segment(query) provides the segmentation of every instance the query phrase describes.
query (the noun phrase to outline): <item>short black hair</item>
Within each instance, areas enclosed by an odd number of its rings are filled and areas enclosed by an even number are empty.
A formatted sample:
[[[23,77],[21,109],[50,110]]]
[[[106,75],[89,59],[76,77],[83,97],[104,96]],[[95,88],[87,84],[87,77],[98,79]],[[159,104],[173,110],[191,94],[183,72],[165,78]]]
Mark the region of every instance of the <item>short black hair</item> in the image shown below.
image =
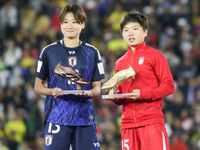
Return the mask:
[[[87,18],[85,12],[81,6],[76,4],[72,5],[68,5],[63,8],[59,15],[59,20],[60,24],[62,24],[64,20],[64,17],[66,13],[71,12],[74,16],[76,20],[79,24],[81,24],[85,22],[86,24]]]
[[[149,27],[149,25],[147,17],[136,10],[133,10],[131,11],[125,15],[121,21],[120,26],[120,30],[122,34],[122,31],[125,25],[130,22],[136,22],[140,24],[140,25],[143,29],[145,32]]]

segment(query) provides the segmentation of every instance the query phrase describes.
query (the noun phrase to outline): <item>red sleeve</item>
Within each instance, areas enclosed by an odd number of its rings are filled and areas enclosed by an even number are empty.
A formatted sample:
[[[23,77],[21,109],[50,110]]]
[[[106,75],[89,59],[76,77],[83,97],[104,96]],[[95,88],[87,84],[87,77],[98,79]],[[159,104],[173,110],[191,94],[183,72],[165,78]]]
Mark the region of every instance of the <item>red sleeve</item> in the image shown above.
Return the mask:
[[[158,88],[152,89],[141,89],[140,94],[140,99],[145,100],[153,100],[162,99],[162,98],[167,96],[175,92],[173,91],[175,90],[173,78],[167,61],[165,57],[162,53],[158,52],[153,58],[152,56],[152,61],[154,68],[155,73],[157,77],[160,82],[160,86]]]

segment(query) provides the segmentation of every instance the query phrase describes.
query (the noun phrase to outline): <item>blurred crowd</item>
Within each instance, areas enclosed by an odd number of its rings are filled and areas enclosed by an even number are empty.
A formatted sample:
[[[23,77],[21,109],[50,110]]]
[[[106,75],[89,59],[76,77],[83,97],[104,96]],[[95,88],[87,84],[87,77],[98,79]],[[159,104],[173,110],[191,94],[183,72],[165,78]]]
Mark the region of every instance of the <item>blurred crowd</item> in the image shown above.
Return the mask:
[[[93,45],[99,49],[103,60],[106,78],[102,83],[108,80],[114,72],[115,61],[126,52],[126,45],[123,41],[120,31],[120,21],[125,14],[132,9],[136,9],[144,14],[148,17],[150,25],[148,35],[145,40],[146,44],[162,52],[167,59],[173,76],[176,88],[175,93],[163,99],[163,112],[165,115],[164,121],[169,135],[170,146],[170,150],[200,150],[200,8],[200,0],[0,0],[0,150],[44,150],[44,139],[43,135],[44,131],[43,121],[45,96],[39,95],[33,91],[38,56],[43,48],[49,44],[63,38],[60,29],[60,25],[58,19],[59,11],[67,4],[71,4],[76,3],[82,5],[88,17],[86,28],[82,31],[80,39]],[[100,95],[94,99],[94,108],[96,112],[97,123],[97,133],[102,150],[121,150],[120,128],[121,114],[121,106],[118,106],[109,101],[102,100]]]

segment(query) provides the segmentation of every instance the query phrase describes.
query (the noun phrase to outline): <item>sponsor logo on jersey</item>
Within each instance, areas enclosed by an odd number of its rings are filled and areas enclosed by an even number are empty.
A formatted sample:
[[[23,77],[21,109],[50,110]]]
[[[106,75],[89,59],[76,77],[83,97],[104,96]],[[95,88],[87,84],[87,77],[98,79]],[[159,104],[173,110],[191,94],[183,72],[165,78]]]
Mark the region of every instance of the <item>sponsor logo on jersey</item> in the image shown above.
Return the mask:
[[[98,143],[93,143],[94,145],[94,147],[99,147],[101,145]]]
[[[73,67],[77,65],[77,58],[75,57],[68,57],[68,59],[69,65]]]
[[[143,64],[144,60],[144,56],[143,56],[139,58],[139,60],[138,64],[141,65]]]
[[[68,51],[70,55],[75,54],[75,51]]]
[[[48,146],[52,144],[53,136],[54,135],[46,135],[45,138],[45,144]]]

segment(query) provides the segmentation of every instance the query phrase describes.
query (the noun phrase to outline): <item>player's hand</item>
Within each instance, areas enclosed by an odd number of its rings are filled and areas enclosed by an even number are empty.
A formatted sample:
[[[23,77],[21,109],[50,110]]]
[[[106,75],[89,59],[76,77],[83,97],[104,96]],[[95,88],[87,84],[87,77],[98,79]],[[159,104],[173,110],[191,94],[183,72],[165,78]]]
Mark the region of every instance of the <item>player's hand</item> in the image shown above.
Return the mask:
[[[52,89],[52,95],[55,99],[56,98],[63,96],[65,94],[55,94],[54,91],[61,91],[63,90],[57,87],[56,87]]]
[[[90,94],[83,93],[77,94],[73,94],[79,97],[86,98],[90,98],[94,97],[90,89]]]
[[[133,89],[133,92],[125,95],[122,97],[126,98],[133,99],[135,100],[140,99],[140,90],[139,89],[135,89],[134,91]]]
[[[117,101],[125,98],[123,97],[114,97],[112,98],[104,98],[104,100]]]

